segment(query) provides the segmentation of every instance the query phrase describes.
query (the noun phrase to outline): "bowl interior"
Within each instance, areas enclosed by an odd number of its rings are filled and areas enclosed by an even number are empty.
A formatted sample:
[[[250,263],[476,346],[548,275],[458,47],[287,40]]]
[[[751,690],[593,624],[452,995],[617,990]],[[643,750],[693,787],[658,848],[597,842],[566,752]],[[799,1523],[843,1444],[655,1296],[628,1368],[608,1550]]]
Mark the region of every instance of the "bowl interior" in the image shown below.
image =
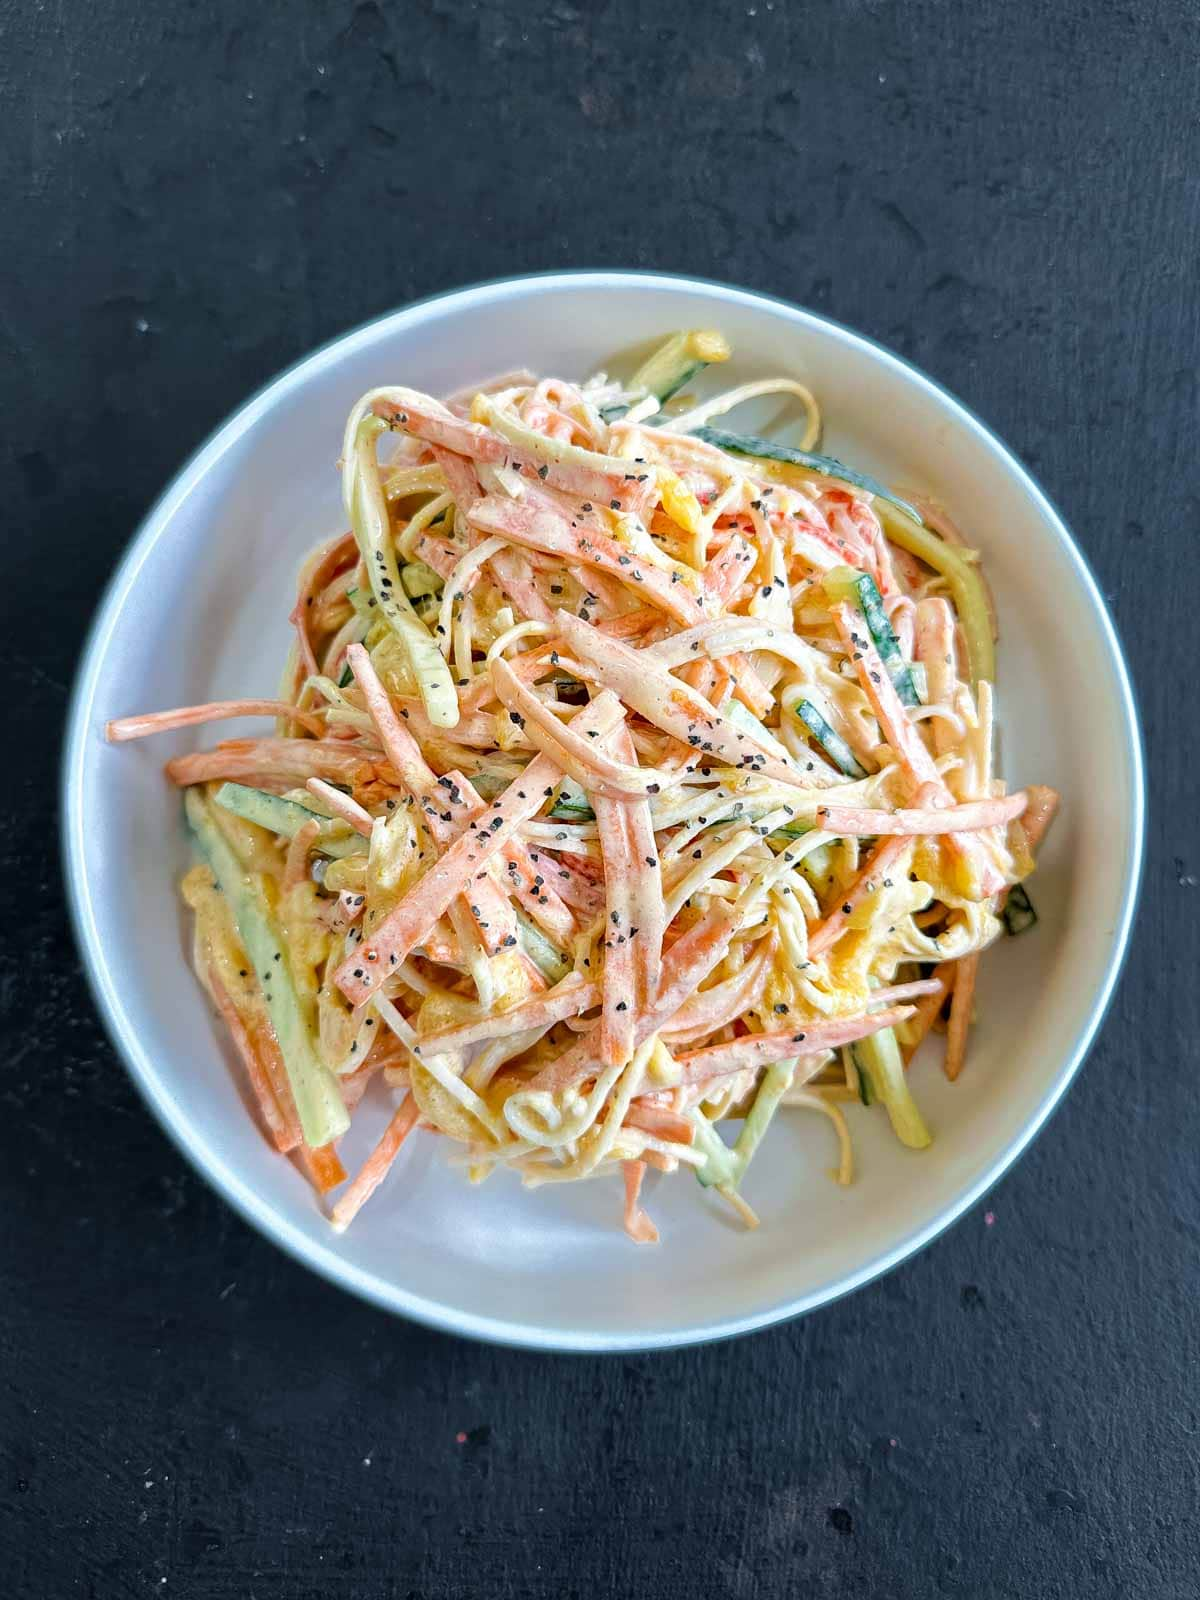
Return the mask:
[[[185,469],[150,515],[108,595],[81,673],[66,760],[67,857],[80,934],[109,1023],[135,1077],[172,1133],[233,1202],[277,1240],[345,1285],[396,1309],[467,1333],[561,1347],[615,1348],[675,1343],[749,1328],[814,1305],[865,1280],[935,1233],[993,1180],[1046,1116],[1079,1062],[1112,984],[1131,909],[1140,851],[1141,785],[1137,733],[1120,655],[1096,589],[1049,505],[985,429],[935,387],[885,352],[818,318],[742,292],[674,279],[587,273],[485,286],[407,309],[343,339],[286,374],[234,417]],[[781,1112],[745,1186],[764,1226],[748,1235],[685,1175],[648,1184],[648,1203],[664,1239],[658,1250],[633,1247],[620,1232],[620,1185],[602,1181],[526,1193],[505,1174],[477,1190],[447,1163],[445,1141],[418,1139],[346,1236],[333,1236],[303,1179],[267,1149],[243,1107],[215,1022],[191,972],[176,885],[187,859],[178,798],[161,777],[167,756],[215,740],[226,728],[110,749],[101,735],[107,717],[220,697],[274,693],[286,651],[293,578],[304,552],[342,526],[336,462],[345,412],[364,389],[393,380],[438,394],[517,366],[583,378],[620,349],[686,325],[721,326],[734,344],[733,379],[785,371],[813,387],[827,416],[826,448],[890,481],[934,493],[983,552],[1001,623],[999,694],[1002,769],[1011,782],[1048,781],[1063,793],[1063,811],[1032,889],[1042,920],[1030,936],[1004,942],[983,962],[970,1070],[949,1086],[931,1059],[914,1066],[914,1089],[936,1136],[931,1151],[914,1155],[892,1139],[883,1115],[850,1108],[858,1180],[843,1191],[828,1178],[836,1154],[830,1124],[808,1112]],[[347,1139],[348,1166],[364,1155],[388,1110],[383,1096]]]

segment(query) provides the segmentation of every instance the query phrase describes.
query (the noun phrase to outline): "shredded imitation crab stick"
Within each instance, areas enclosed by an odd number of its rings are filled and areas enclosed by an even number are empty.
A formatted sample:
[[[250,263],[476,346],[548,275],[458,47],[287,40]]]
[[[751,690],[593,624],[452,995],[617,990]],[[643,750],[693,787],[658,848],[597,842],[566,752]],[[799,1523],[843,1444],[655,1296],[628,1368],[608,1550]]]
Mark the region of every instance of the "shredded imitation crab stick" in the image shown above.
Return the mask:
[[[718,334],[687,329],[670,337],[628,383],[509,377],[445,403],[402,386],[371,391],[351,412],[342,440],[345,528],[312,553],[287,601],[294,638],[281,692],[113,720],[113,743],[245,716],[274,717],[276,730],[169,761],[208,868],[188,874],[198,967],[243,1064],[268,1140],[298,1163],[344,1228],[397,1164],[414,1129],[457,1140],[474,1178],[505,1166],[532,1186],[608,1173],[623,1178],[625,1229],[641,1243],[658,1237],[646,1208],[646,1176],[690,1170],[750,1226],[757,1220],[738,1188],[781,1106],[820,1110],[835,1122],[842,1181],[850,1181],[850,1127],[830,1098],[855,1092],[882,1103],[898,1137],[916,1149],[930,1142],[903,1065],[949,1003],[945,1073],[957,1078],[965,1059],[980,956],[993,937],[1037,922],[1028,898],[1005,902],[1031,865],[1058,798],[1038,785],[1008,795],[994,775],[991,620],[975,558],[881,486],[811,451],[821,426],[816,400],[792,378],[766,379],[702,399],[682,393],[730,353]],[[803,407],[803,446],[734,432],[728,413],[763,393]],[[402,1095],[360,1171],[348,1181],[336,1145],[351,1115],[370,1125],[389,1089]],[[742,1119],[732,1142],[718,1126],[729,1113]]]
[[[356,1005],[362,1004],[387,979],[390,969],[401,963],[429,932],[457,894],[464,892],[494,854],[501,850],[523,822],[535,815],[543,806],[562,774],[546,756],[538,756],[513,785],[461,834],[364,943],[344,960],[333,976],[338,987]],[[622,716],[615,698],[587,707],[574,718],[571,725],[601,734],[614,728]]]
[[[675,1058],[684,1085],[701,1083],[752,1067],[761,1067],[802,1054],[809,1054],[846,1045],[904,1021],[913,1014],[913,1007],[899,1006],[879,1012],[809,1023],[786,1031],[746,1035],[727,1044],[720,1044],[684,1053]]]
[[[576,522],[542,498],[530,505],[489,497],[471,510],[470,521],[476,529],[505,538],[510,542],[600,571],[636,591],[639,600],[657,607],[685,627],[704,617],[703,606],[675,571],[668,575],[617,542],[588,519]]]
[[[633,650],[616,640],[607,638],[585,623],[561,611],[557,618],[562,637],[582,662],[584,672],[595,681],[613,690],[637,712],[687,746],[726,761],[734,767],[801,788],[812,787],[803,773],[783,762],[755,734],[742,731],[697,694],[648,657],[650,652]]]
[[[236,700],[211,703],[110,721],[105,728],[108,742],[123,742],[144,737],[148,735],[223,720],[245,717],[268,717],[283,718],[298,723],[318,739],[325,733],[324,723],[315,715],[301,711],[289,703],[275,700]]]

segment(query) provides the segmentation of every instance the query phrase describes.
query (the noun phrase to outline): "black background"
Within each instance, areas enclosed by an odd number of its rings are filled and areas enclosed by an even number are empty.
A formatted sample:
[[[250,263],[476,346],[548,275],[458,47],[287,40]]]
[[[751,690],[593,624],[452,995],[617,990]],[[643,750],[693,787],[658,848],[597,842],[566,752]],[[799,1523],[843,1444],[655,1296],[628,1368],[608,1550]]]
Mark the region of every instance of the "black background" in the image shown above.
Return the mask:
[[[0,363],[6,764],[0,873],[4,1062],[0,1077],[0,1581],[7,1596],[311,1597],[730,1596],[1194,1597],[1200,1587],[1197,1505],[1197,873],[1195,738],[1198,306],[1197,17],[1192,3],[682,3],[232,4],[9,4],[0,49]],[[237,1221],[170,1147],[136,1097],[98,1025],[74,956],[59,887],[55,816],[60,727],[80,638],[118,553],[169,474],[232,407],[287,362],[364,318],[450,285],[528,269],[603,264],[686,270],[768,290],[829,313],[895,347],[965,398],[1031,463],[1091,557],[1130,652],[1148,734],[1154,815],[1143,905],[1128,970],[1107,1027],[1066,1107],[995,1195],[918,1259],[839,1306],[734,1345],[634,1359],[553,1358],[479,1347],[391,1320],[308,1275]]]

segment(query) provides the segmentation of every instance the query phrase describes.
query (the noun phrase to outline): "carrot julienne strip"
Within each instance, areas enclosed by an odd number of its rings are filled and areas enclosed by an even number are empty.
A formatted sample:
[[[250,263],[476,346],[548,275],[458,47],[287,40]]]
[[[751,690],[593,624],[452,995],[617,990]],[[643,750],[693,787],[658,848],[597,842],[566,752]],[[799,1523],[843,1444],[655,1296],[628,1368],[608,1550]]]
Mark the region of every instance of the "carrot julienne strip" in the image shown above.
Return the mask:
[[[278,1050],[273,1039],[260,1028],[253,1040],[220,980],[214,963],[210,963],[208,971],[209,985],[214,1002],[241,1059],[260,1111],[265,1130],[278,1151],[285,1154],[302,1143],[302,1135],[290,1093],[280,1092],[287,1088],[282,1060],[277,1060],[277,1071],[272,1071],[268,1053],[273,1048],[277,1057]]]
[[[378,1143],[346,1192],[333,1207],[330,1220],[337,1231],[344,1231],[389,1172],[403,1144],[418,1120],[419,1108],[410,1092],[394,1113]]]
[[[975,986],[979,960],[978,952],[963,957],[958,961],[951,1003],[944,1068],[946,1076],[950,1081],[955,1081],[961,1073],[965,1060],[967,1036],[971,1021]]]
[[[624,1224],[626,1232],[633,1241],[640,1243],[656,1243],[660,1240],[658,1230],[640,1204],[640,1193],[647,1163],[643,1160],[628,1160],[623,1163],[625,1194]]]

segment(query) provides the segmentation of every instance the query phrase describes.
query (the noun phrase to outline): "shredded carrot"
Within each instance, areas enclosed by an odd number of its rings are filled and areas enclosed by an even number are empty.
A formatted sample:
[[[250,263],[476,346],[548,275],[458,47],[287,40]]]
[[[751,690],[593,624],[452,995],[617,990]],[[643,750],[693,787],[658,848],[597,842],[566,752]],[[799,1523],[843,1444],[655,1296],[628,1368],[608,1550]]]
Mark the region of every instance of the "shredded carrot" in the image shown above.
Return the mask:
[[[905,1065],[909,1065],[943,1009],[946,995],[952,992],[959,962],[944,962],[934,970],[933,979],[937,981],[939,988],[930,991],[918,1001],[906,1030],[910,1041],[903,1046],[902,1053]]]
[[[951,1002],[945,1061],[945,1072],[948,1079],[954,1082],[960,1074],[965,1061],[967,1036],[971,1021],[975,986],[979,958],[976,953],[961,958],[956,964],[956,972]]]
[[[417,1122],[419,1110],[411,1092],[394,1113],[377,1145],[344,1194],[333,1207],[331,1219],[335,1228],[341,1231],[346,1228],[387,1175],[408,1135]]]
[[[347,1174],[332,1144],[319,1147],[312,1147],[302,1143],[295,1152],[296,1158],[319,1194],[323,1195],[346,1181]]]
[[[285,1098],[277,1092],[278,1079],[284,1075],[281,1062],[277,1074],[272,1072],[268,1060],[268,1050],[275,1045],[258,1029],[253,1040],[221,982],[214,965],[209,965],[208,982],[215,1004],[241,1058],[267,1134],[278,1150],[285,1153],[295,1148],[302,1140],[290,1093]]]
[[[658,1230],[639,1203],[640,1192],[646,1168],[646,1162],[642,1160],[628,1160],[623,1163],[625,1194],[624,1224],[626,1232],[633,1241],[640,1243],[657,1243],[659,1239]]]

